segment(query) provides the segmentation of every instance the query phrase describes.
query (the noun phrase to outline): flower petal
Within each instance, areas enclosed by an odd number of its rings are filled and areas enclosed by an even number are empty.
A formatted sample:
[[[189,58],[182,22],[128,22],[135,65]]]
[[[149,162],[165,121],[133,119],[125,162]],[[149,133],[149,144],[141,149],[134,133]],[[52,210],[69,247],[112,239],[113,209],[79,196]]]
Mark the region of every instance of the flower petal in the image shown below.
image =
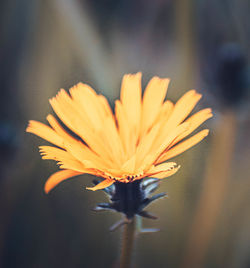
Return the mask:
[[[55,147],[49,146],[40,146],[40,152],[42,156],[42,159],[47,159],[54,160],[59,162],[60,168],[66,169],[70,169],[78,172],[82,172],[85,173],[86,171],[86,169],[82,163],[80,162],[69,153],[66,151]]]
[[[76,171],[70,170],[62,170],[64,171],[59,171],[51,175],[46,182],[44,188],[45,193],[48,193],[56,186],[61,182],[69,178],[82,174],[82,173]]]
[[[171,115],[174,107],[174,105],[171,101],[167,100],[168,101],[165,101],[161,107],[160,113],[159,114],[154,123],[154,125],[159,122],[161,122],[165,124],[166,124],[166,123]]]
[[[131,153],[132,149],[130,141],[130,131],[128,127],[128,121],[125,114],[124,109],[124,108],[119,100],[116,100],[115,105],[115,113],[118,124],[118,129],[124,149],[126,155],[128,155]]]
[[[111,160],[115,161],[115,159],[112,159],[109,149],[103,142],[102,138],[99,131],[95,131],[90,121],[87,117],[80,113],[74,103],[70,97],[64,90],[60,90],[56,97],[50,100],[51,105],[58,116],[67,127],[68,127],[79,136],[87,143],[92,150],[103,157],[109,158]]]
[[[61,126],[53,115],[49,114],[47,117],[47,119],[52,128],[57,132],[57,134],[61,136],[61,137],[69,142],[78,142],[78,140],[74,138],[65,131],[65,129]]]
[[[121,89],[121,101],[116,103],[117,107],[116,106],[117,119],[120,133],[122,137],[124,139],[123,142],[125,146],[127,158],[126,159],[131,157],[135,153],[137,141],[139,136],[140,123],[141,117],[141,73],[138,73],[134,75],[124,75],[122,82]],[[125,128],[121,125],[125,123],[120,122],[121,120],[126,122]],[[125,133],[121,133],[121,132],[125,131]]]
[[[202,95],[198,93],[194,90],[191,90],[186,93],[179,99],[175,105],[173,112],[171,116],[170,120],[175,122],[178,124],[182,122],[191,112],[194,108],[200,99],[201,99]]]
[[[145,158],[144,163],[146,170],[148,166],[149,166],[156,162],[157,162],[157,160],[160,156],[167,148],[173,141],[176,137],[183,133],[188,127],[189,124],[187,123],[182,123],[182,124],[178,126],[167,135],[163,141],[161,141],[157,142],[157,143],[151,151],[149,155]]]
[[[91,126],[90,122],[89,121],[85,116],[81,116],[78,111],[69,95],[68,95],[64,89],[61,89],[57,94],[56,96],[49,100],[51,105],[53,109],[57,115],[68,128],[69,128],[79,136],[82,137],[85,132],[83,134],[82,131],[81,126]],[[88,127],[89,132],[90,131],[90,127]]]
[[[108,159],[99,157],[97,154],[96,154],[86,146],[80,142],[76,143],[69,143],[65,142],[65,147],[70,154],[71,154],[78,160],[89,168],[94,168],[102,170],[110,169],[109,168],[114,166],[114,163],[110,162]],[[91,163],[91,165],[88,164]]]
[[[109,148],[110,153],[112,153],[112,158],[116,160],[115,162],[119,163],[119,167],[121,165],[124,160],[125,156],[124,155],[124,149],[122,141],[120,136],[115,122],[113,118],[111,117],[105,117],[107,118],[103,119],[104,130],[102,134],[103,140],[104,142]],[[113,164],[114,166],[114,162],[113,160]]]
[[[134,127],[139,128],[141,115],[141,78],[142,74],[140,72],[134,75],[130,74],[124,75],[122,82],[121,89],[121,102],[124,108],[128,121],[128,123],[132,125],[132,127]]]
[[[178,144],[172,148],[168,151],[162,154],[158,160],[157,159],[157,163],[160,163],[165,161],[178,155],[192,147],[198,143],[202,140],[208,135],[209,131],[208,129],[205,129],[199,132],[195,135],[188,139]]]
[[[78,83],[77,85],[71,88],[70,89],[70,93],[72,97],[74,103],[76,107],[77,107],[80,114],[84,114],[84,117],[87,117],[91,125],[90,127],[95,128],[93,129],[100,130],[102,127],[102,116],[103,112],[102,109],[100,111],[100,105],[99,101],[98,96],[94,90],[89,86],[85,84],[81,83]]]
[[[123,172],[126,174],[133,174],[135,171],[136,156],[134,155],[122,165],[121,170]]]
[[[187,119],[185,122],[189,123],[189,126],[187,130],[180,135],[175,140],[173,144],[171,144],[171,147],[186,137],[190,134],[204,122],[213,116],[212,111],[210,108],[206,108],[208,109],[204,109],[196,113]]]
[[[106,179],[104,180],[95,186],[93,187],[86,187],[86,189],[94,191],[106,188],[107,187],[108,187],[114,183],[114,180]]]
[[[54,144],[58,146],[63,148],[64,147],[63,142],[63,140],[53,129],[46,125],[40,122],[32,120],[30,120],[29,123],[28,128],[27,126],[26,132],[32,133]]]
[[[98,98],[103,111],[104,111],[104,115],[107,116],[113,117],[114,116],[109,104],[106,98],[102,95],[98,95]]]
[[[144,160],[149,153],[151,153],[150,149],[152,148],[155,141],[159,132],[160,126],[159,122],[158,124],[155,124],[150,130],[150,131],[141,138],[140,142],[137,147],[136,152],[136,170],[140,169],[141,166],[144,161]]]
[[[165,163],[155,166],[151,167],[149,171],[148,169],[148,173],[147,171],[149,177],[152,177],[160,179],[165,178],[172,175],[176,173],[180,167],[181,166],[177,166],[175,162],[167,162],[169,163]]]
[[[164,171],[157,174],[151,176],[152,178],[163,179],[173,175],[180,169],[180,165],[176,167],[171,170],[167,171],[164,172]]]
[[[191,112],[201,97],[201,94],[197,94],[195,90],[191,90],[186,93],[179,99],[175,105],[170,117],[169,116],[169,120],[165,123],[163,128],[162,129],[162,136],[166,136],[173,129],[178,125],[183,122],[183,121]]]
[[[147,131],[150,128],[160,112],[161,106],[163,102],[167,92],[168,85],[170,81],[169,79],[162,79],[158,77],[154,76],[149,82],[145,90],[143,98],[142,109],[142,114],[141,131],[141,135]]]

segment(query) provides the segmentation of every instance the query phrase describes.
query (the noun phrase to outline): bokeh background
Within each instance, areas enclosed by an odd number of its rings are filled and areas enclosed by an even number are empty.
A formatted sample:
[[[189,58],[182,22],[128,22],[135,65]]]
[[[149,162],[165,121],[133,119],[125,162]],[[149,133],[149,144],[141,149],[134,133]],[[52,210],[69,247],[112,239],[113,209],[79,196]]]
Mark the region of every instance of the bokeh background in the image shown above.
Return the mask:
[[[212,106],[215,116],[203,125],[211,129],[211,133],[206,140],[175,159],[182,167],[177,174],[161,183],[160,191],[168,191],[169,198],[157,202],[149,209],[160,217],[158,221],[144,220],[143,226],[161,228],[159,233],[138,235],[133,267],[250,267],[250,215],[249,211],[250,193],[250,142],[249,73],[250,31],[249,19],[250,5],[249,0],[85,0],[8,0],[0,2],[0,83],[1,87],[0,106],[0,267],[38,268],[71,267],[116,267],[120,249],[120,231],[110,233],[109,228],[114,222],[120,219],[120,215],[109,213],[96,213],[91,210],[97,202],[102,202],[106,198],[101,191],[93,192],[84,189],[91,184],[93,177],[85,175],[63,182],[48,195],[43,193],[43,185],[50,174],[58,169],[53,161],[41,161],[37,147],[47,142],[25,132],[28,120],[33,119],[45,122],[46,115],[51,111],[48,101],[61,87],[66,89],[80,81],[90,84],[99,92],[107,96],[111,104],[119,96],[120,82],[124,73],[143,72],[143,87],[153,75],[172,78],[167,97],[175,101],[188,89],[195,88],[204,95],[198,109]]]

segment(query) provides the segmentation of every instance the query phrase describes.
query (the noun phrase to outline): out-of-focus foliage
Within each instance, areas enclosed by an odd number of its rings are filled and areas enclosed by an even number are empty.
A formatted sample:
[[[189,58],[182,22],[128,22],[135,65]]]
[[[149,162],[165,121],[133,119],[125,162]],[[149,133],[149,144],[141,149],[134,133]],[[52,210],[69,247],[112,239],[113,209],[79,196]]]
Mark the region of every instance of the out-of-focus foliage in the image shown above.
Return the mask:
[[[44,145],[42,139],[24,133],[29,118],[43,121],[50,110],[48,101],[61,87],[66,89],[80,81],[88,83],[108,97],[111,102],[118,97],[121,77],[125,73],[143,71],[143,85],[154,75],[172,78],[168,97],[174,101],[188,89],[195,88],[204,95],[202,107],[212,107],[216,116],[206,124],[212,131],[208,139],[175,160],[183,166],[176,175],[162,182],[159,191],[166,191],[170,197],[153,204],[150,210],[161,217],[158,221],[144,220],[146,226],[160,228],[162,232],[142,235],[138,238],[135,260],[136,267],[188,267],[189,263],[202,263],[202,267],[249,267],[250,227],[249,204],[250,177],[249,173],[250,143],[249,139],[250,125],[248,92],[249,88],[249,21],[250,3],[246,0],[204,1],[158,0],[154,1],[144,0],[129,1],[37,0],[29,1],[1,1],[0,7],[0,70],[1,91],[0,106],[0,209],[1,214],[0,235],[0,267],[111,267],[116,262],[119,255],[120,232],[109,233],[108,229],[120,216],[113,214],[95,214],[91,209],[99,202],[103,202],[105,198],[102,192],[90,192],[84,189],[94,178],[86,175],[62,183],[48,195],[43,194],[43,185],[49,175],[57,169],[52,162],[40,161],[37,145]],[[200,251],[190,247],[191,240]],[[195,222],[202,223],[195,229]]]

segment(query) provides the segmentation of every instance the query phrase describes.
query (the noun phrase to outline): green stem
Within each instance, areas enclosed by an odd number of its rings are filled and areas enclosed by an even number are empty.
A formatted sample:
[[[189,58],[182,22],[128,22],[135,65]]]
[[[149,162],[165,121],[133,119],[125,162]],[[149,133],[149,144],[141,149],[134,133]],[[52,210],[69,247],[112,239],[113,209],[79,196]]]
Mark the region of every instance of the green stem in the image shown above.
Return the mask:
[[[131,267],[132,257],[134,242],[135,242],[136,218],[134,217],[131,221],[124,225],[124,228],[122,240],[122,246],[120,262],[120,268],[129,268]]]

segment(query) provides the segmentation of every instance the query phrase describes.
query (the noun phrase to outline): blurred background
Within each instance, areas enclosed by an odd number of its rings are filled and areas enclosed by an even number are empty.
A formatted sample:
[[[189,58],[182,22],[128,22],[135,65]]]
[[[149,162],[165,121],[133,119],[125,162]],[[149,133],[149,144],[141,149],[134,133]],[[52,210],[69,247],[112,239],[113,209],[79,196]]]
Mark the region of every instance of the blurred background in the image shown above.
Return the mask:
[[[250,267],[250,215],[249,211],[250,193],[250,122],[249,85],[250,27],[249,22],[250,0],[135,0],[32,0],[7,0],[0,3],[0,79],[1,83],[0,118],[0,267],[38,268],[71,267],[113,267],[117,264],[120,248],[120,231],[110,233],[108,228],[122,216],[110,213],[96,213],[91,210],[97,202],[103,202],[106,198],[102,191],[88,192],[85,187],[91,185],[92,176],[84,175],[60,184],[48,196],[43,193],[43,185],[50,174],[57,170],[54,161],[41,161],[37,146],[47,144],[38,137],[25,133],[28,120],[33,119],[44,122],[47,114],[52,111],[47,101],[61,88],[67,89],[80,81],[87,83],[107,97],[112,105],[114,100],[119,97],[122,74],[143,71],[143,87],[153,75],[172,78],[167,97],[174,101],[192,87],[204,95],[196,110],[212,106],[215,116],[203,125],[212,131],[207,139],[175,159],[182,167],[177,174],[163,181],[159,190],[168,192],[169,198],[153,203],[150,210],[160,217],[158,221],[143,220],[143,226],[161,228],[160,232],[153,234],[141,234],[137,240],[133,267]]]

